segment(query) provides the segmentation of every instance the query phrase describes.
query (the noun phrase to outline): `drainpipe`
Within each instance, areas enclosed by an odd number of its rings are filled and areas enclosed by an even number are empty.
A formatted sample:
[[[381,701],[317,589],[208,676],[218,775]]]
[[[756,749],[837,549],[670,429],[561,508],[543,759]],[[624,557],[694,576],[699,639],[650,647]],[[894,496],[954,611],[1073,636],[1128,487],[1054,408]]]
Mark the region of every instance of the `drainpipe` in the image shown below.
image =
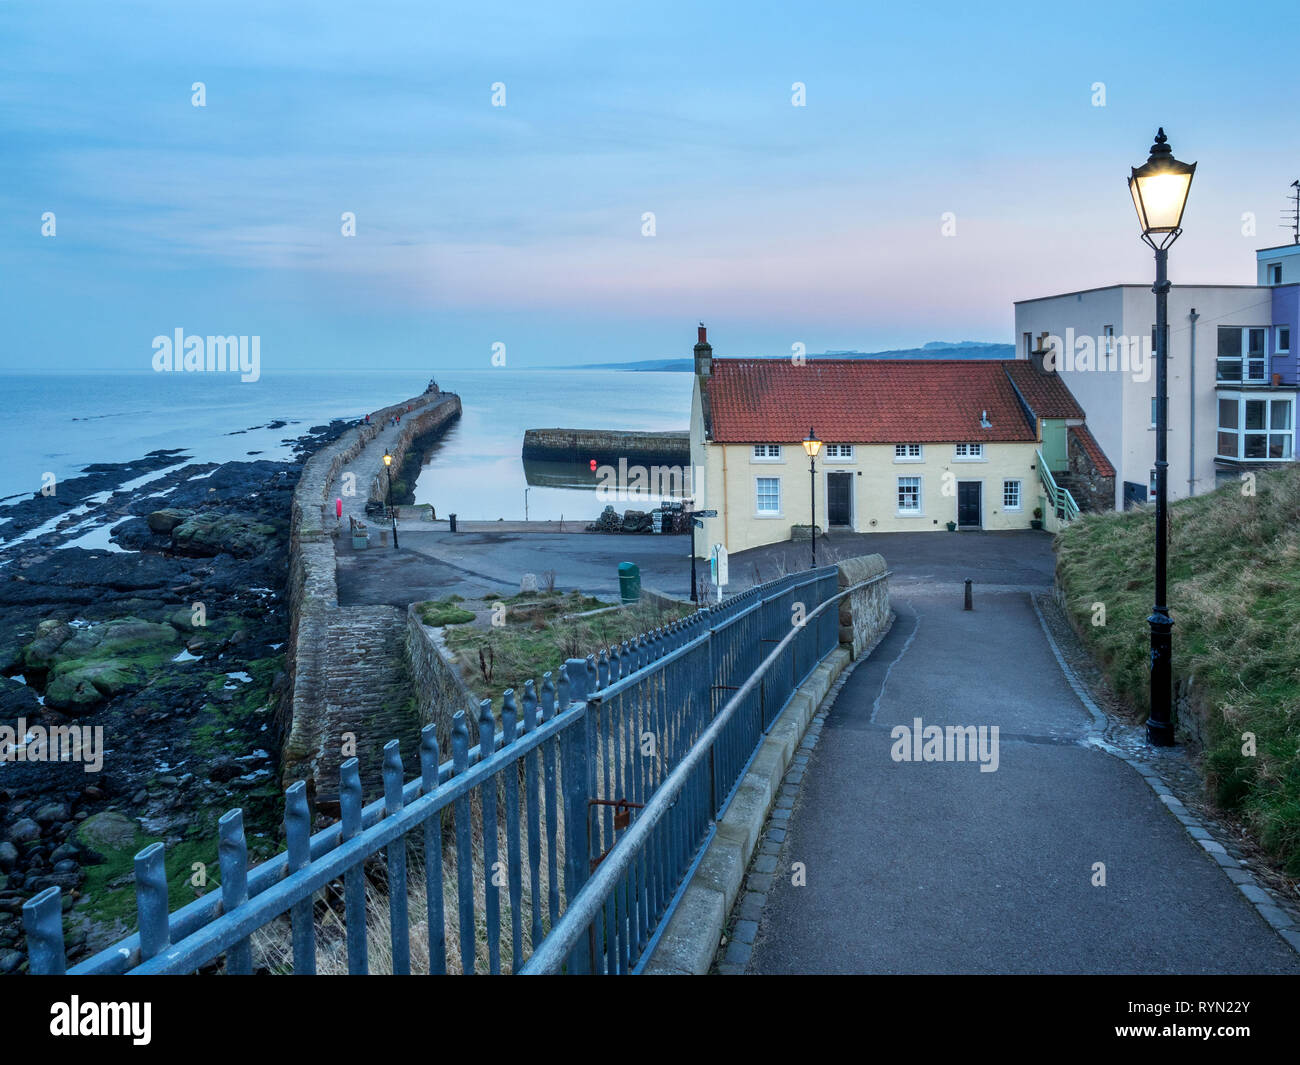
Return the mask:
[[[1189,476],[1188,481],[1189,497],[1195,495],[1196,472],[1195,461],[1195,416],[1197,399],[1195,385],[1196,323],[1199,317],[1194,307],[1189,313],[1190,327],[1189,390]]]

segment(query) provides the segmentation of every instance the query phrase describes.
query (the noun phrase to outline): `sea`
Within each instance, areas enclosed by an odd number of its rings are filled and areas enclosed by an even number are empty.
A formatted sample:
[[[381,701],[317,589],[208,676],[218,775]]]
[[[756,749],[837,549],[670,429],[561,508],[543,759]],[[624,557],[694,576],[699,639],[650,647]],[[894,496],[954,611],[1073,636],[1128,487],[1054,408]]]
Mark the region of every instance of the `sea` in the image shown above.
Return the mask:
[[[434,450],[415,485],[416,502],[431,503],[440,517],[452,511],[465,520],[594,519],[602,508],[593,479],[527,470],[520,456],[525,429],[551,427],[663,431],[689,428],[691,373],[506,368],[497,369],[265,374],[256,382],[241,382],[236,375],[198,373],[0,374],[0,455],[0,522],[6,505],[37,492],[52,473],[58,481],[77,475],[87,464],[127,462],[156,449],[183,449],[179,463],[291,458],[292,441],[311,427],[339,418],[349,420],[423,392],[433,376],[444,391],[460,394],[463,414]]]

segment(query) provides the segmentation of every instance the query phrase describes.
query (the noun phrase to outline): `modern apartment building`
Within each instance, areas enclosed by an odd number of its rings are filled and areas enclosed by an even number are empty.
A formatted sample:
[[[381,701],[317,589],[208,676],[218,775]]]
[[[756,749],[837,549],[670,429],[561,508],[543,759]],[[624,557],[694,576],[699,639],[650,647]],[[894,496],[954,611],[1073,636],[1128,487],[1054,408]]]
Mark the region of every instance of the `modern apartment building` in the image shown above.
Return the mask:
[[[1238,480],[1243,472],[1296,460],[1297,336],[1300,322],[1300,244],[1258,250],[1256,285],[1175,285],[1169,293],[1169,498],[1177,499],[1211,490],[1226,480]],[[1115,506],[1146,499],[1154,488],[1155,423],[1154,298],[1150,285],[1120,285],[1018,301],[1015,305],[1017,355],[1056,370],[1088,415],[1088,427],[1116,469]]]

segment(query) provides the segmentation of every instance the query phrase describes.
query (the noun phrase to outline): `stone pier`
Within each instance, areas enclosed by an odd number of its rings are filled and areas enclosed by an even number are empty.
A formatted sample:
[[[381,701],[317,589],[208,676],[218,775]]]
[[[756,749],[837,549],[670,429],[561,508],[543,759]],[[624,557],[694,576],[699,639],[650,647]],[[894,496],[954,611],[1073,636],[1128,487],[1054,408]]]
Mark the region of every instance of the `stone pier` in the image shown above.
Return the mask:
[[[359,760],[368,799],[378,792],[384,743],[398,738],[408,776],[418,770],[418,731],[434,711],[419,705],[409,663],[407,617],[403,611],[385,606],[339,607],[334,539],[350,514],[361,517],[367,498],[382,498],[384,450],[391,452],[398,465],[414,438],[445,427],[461,415],[460,397],[440,392],[417,397],[371,413],[371,424],[358,426],[312,456],[305,465],[293,498],[290,556],[290,639],[287,658],[289,687],[282,767],[283,784],[306,779],[318,802],[331,802],[337,798],[339,765],[354,751]],[[344,500],[344,523],[335,518],[335,500]],[[388,424],[395,413],[402,418],[399,427]]]

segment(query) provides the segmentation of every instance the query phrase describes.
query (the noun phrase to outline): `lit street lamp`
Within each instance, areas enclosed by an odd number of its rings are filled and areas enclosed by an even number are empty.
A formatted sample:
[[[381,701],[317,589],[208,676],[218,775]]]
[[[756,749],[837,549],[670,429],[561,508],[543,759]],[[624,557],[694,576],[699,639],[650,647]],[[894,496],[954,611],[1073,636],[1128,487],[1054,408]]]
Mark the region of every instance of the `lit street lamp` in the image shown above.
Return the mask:
[[[815,499],[815,461],[823,442],[816,438],[814,430],[810,425],[808,436],[802,441],[802,445],[810,460],[811,525],[811,552],[812,568],[816,569],[816,522]]]
[[[395,512],[392,507],[391,498],[391,468],[393,461],[393,457],[387,450],[382,458],[386,469],[386,494],[389,512],[392,523],[393,543],[394,550],[398,550],[398,536]]]
[[[1162,127],[1151,149],[1147,163],[1133,170],[1128,182],[1145,242],[1155,251],[1156,279],[1153,291],[1156,297],[1156,459],[1155,602],[1148,620],[1150,628],[1150,710],[1147,728],[1148,742],[1154,746],[1173,746],[1175,729],[1172,721],[1171,634],[1173,622],[1167,610],[1167,367],[1168,349],[1167,303],[1170,286],[1167,274],[1168,249],[1181,233],[1181,222],[1196,164],[1185,164],[1174,158]]]

